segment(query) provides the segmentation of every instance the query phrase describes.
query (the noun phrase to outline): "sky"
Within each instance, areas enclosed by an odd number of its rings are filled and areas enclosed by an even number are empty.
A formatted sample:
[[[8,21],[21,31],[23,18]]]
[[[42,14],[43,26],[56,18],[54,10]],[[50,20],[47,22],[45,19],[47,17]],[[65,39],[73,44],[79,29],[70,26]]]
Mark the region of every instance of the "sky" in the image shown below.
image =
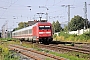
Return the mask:
[[[9,30],[13,29],[13,28],[17,27],[19,22],[27,22],[31,20],[38,19],[39,19],[40,16],[42,16],[42,19],[46,19],[46,13],[48,13],[48,22],[52,22],[51,23],[54,21],[58,21],[57,20],[62,24],[63,24],[67,23],[68,19],[68,9],[67,5],[70,5],[70,21],[74,16],[78,15],[84,18],[84,11],[85,1],[87,4],[87,17],[90,22],[90,7],[89,3],[90,5],[90,0],[0,0],[0,30],[1,30],[3,25],[7,25],[5,27]],[[36,14],[38,13],[45,13],[43,14]],[[63,8],[62,5],[65,5]],[[40,5],[40,9],[39,7]]]

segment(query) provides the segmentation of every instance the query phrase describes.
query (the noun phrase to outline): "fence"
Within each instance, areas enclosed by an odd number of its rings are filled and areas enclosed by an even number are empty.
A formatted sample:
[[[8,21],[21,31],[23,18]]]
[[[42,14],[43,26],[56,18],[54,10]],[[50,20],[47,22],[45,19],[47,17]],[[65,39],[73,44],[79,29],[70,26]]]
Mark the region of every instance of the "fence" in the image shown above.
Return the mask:
[[[88,29],[83,29],[75,31],[70,31],[69,34],[75,34],[80,35],[86,32],[89,32],[90,31],[89,27]]]
[[[80,35],[86,32],[89,32],[90,31],[89,27],[88,29],[83,29],[75,31],[70,31],[69,34],[75,34]],[[60,32],[56,32],[58,33],[53,33],[56,34],[58,37]]]

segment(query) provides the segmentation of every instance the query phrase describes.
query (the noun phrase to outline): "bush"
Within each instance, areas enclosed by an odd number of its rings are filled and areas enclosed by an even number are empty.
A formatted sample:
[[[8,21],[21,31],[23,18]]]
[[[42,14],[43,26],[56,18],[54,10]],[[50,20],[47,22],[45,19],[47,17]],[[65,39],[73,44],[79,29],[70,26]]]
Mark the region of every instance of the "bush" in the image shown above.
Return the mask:
[[[82,34],[82,35],[70,34],[64,32],[60,32],[59,35],[58,39],[59,37],[58,41],[59,39],[61,41],[63,36],[64,40],[62,41],[68,41],[81,42],[88,42],[90,39],[90,32]],[[54,35],[54,38],[56,38],[56,35]]]
[[[59,36],[65,36],[63,37],[68,38],[70,34],[64,32],[60,32]]]
[[[12,57],[12,54],[10,50],[9,52],[9,49],[5,46],[4,45],[0,45],[0,55],[2,56],[2,60],[19,60],[19,57]],[[0,57],[0,59],[1,59],[1,58]]]
[[[53,37],[56,38],[57,35],[55,33]]]

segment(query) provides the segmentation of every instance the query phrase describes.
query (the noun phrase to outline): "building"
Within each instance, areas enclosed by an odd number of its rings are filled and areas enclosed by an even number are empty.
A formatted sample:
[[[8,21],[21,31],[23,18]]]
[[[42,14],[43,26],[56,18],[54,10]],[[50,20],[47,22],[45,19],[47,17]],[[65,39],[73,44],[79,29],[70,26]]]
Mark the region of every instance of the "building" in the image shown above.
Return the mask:
[[[38,22],[47,22],[47,20],[35,20],[33,21],[28,21],[28,26],[31,26]]]

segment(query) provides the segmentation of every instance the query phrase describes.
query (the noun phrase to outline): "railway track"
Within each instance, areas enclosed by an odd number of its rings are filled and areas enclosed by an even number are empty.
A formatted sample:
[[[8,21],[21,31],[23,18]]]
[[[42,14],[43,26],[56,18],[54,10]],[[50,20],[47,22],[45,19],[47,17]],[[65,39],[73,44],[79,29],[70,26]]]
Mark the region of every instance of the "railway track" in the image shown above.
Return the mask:
[[[18,51],[17,52],[22,54],[35,60],[45,60],[45,58],[50,58],[52,60],[67,60],[67,59],[56,56],[51,54],[46,54],[48,53],[38,51],[28,48],[23,47],[18,45],[9,45],[9,49],[12,50]]]
[[[77,43],[75,46],[67,46],[60,44],[48,44],[50,45],[41,44],[33,43],[34,45],[38,45],[38,47],[43,48],[49,49],[52,50],[59,51],[64,50],[62,51],[66,50],[64,51],[70,51],[79,52],[85,54],[90,54],[90,44],[84,45],[79,45],[78,47]],[[81,47],[80,48],[80,46],[81,46]]]
[[[39,46],[37,47],[44,48],[56,51],[62,51],[60,50],[71,51],[78,52],[86,54],[90,54],[90,49],[81,48],[69,46],[64,46],[59,44],[57,45],[53,44],[47,45],[39,44]]]
[[[86,49],[90,49],[90,44],[81,44],[83,45],[76,44],[75,47],[84,48]]]

